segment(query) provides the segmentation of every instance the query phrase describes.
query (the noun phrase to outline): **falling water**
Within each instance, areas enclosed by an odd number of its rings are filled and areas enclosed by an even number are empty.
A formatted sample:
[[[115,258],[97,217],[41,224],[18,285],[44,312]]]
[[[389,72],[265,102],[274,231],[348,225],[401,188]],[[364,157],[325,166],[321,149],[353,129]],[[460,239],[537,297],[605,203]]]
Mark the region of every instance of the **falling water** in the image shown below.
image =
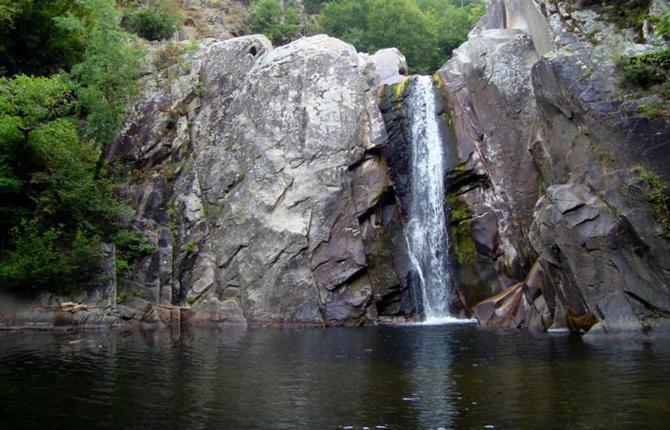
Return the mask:
[[[438,124],[438,116],[432,79],[427,76],[416,76],[408,101],[412,143],[412,194],[410,212],[410,220],[406,227],[405,233],[413,266],[419,276],[425,323],[433,323],[448,322],[455,319],[450,317],[449,308],[452,285],[448,265],[449,240],[446,230],[446,217],[444,205],[445,192],[443,178],[445,169],[443,163],[444,158],[443,147]]]

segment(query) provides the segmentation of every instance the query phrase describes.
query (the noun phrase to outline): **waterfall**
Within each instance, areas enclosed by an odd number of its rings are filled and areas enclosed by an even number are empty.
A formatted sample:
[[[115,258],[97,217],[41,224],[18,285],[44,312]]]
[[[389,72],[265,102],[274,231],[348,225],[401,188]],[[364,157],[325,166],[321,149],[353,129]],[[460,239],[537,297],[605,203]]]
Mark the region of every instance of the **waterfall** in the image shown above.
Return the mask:
[[[419,278],[425,323],[448,322],[455,319],[450,317],[449,309],[450,297],[453,287],[448,265],[449,241],[446,226],[444,175],[444,162],[443,143],[440,134],[433,82],[430,76],[417,76],[412,84],[408,102],[412,150],[412,191],[410,207],[410,219],[405,228],[405,235],[408,245],[411,261]]]

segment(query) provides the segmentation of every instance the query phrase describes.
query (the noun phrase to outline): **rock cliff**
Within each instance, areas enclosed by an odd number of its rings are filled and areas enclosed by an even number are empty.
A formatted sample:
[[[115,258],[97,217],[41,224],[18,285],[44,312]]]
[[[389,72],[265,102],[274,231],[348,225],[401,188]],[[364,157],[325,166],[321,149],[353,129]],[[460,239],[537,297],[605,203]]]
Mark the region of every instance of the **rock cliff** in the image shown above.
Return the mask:
[[[667,229],[651,194],[657,178],[670,178],[670,124],[664,119],[644,116],[639,109],[649,98],[626,97],[617,85],[618,57],[654,50],[653,37],[643,41],[634,31],[620,29],[592,9],[567,2],[551,2],[528,0],[490,0],[487,13],[439,74],[443,93],[452,112],[459,163],[447,177],[472,179],[453,183],[450,192],[454,202],[466,206],[465,222],[478,252],[468,260],[459,262],[460,283],[470,306],[482,301],[474,310],[480,323],[547,330],[566,330],[642,335],[667,333],[670,298],[670,245]]]
[[[357,53],[352,46],[326,36],[312,36],[275,49],[264,36],[247,36],[228,40],[205,40],[195,52],[181,53],[164,69],[159,68],[145,78],[145,94],[134,108],[122,139],[107,152],[108,161],[121,159],[138,179],[127,188],[127,194],[136,202],[137,214],[134,225],[152,239],[158,251],[135,262],[130,277],[120,281],[120,291],[142,303],[183,307],[181,318],[192,323],[221,322],[346,325],[366,324],[384,318],[412,318],[414,305],[402,277],[407,275],[400,216],[382,149],[386,141],[386,130],[375,97],[382,82],[397,80],[407,69],[404,58],[397,50],[384,50],[372,56]]]

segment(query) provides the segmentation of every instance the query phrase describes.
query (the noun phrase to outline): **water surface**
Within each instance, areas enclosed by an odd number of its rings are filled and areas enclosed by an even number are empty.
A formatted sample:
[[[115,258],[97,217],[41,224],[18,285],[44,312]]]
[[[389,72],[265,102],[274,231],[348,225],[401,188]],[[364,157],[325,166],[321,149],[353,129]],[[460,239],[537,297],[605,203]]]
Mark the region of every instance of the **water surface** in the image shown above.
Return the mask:
[[[214,328],[151,332],[0,332],[0,428],[239,429],[329,429],[385,426],[389,429],[481,429],[488,425],[500,429],[666,429],[670,418],[670,344],[611,341],[588,344],[579,338],[482,329],[469,325],[331,329]]]

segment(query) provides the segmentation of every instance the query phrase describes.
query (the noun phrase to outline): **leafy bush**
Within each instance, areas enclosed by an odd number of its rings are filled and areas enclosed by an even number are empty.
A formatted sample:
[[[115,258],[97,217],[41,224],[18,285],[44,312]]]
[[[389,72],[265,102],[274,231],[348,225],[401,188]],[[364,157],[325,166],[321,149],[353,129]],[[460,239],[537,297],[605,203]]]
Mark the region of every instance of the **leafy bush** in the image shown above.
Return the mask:
[[[664,75],[655,67],[644,63],[633,63],[624,67],[619,79],[619,85],[624,88],[631,89],[647,89],[656,84],[662,83],[665,79]]]
[[[289,42],[299,35],[301,30],[300,13],[296,3],[292,1],[287,1],[284,6],[277,0],[253,0],[250,6],[250,18],[249,29],[253,32],[263,33],[275,44],[283,44]]]
[[[303,0],[304,7],[307,14],[318,14],[321,10],[324,4],[328,2],[330,0]]]
[[[156,247],[138,231],[127,229],[120,229],[114,238],[116,246],[116,262],[117,277],[122,278],[126,276],[130,270],[130,261],[136,258],[155,252]]]
[[[639,115],[647,118],[654,119],[670,119],[670,102],[666,101],[658,102],[642,104],[638,106],[637,111]]]
[[[663,97],[665,85],[667,87],[668,75],[670,68],[670,48],[665,48],[627,59],[623,65],[622,72],[618,80],[619,86],[629,90],[647,90],[655,85],[664,84],[661,88],[661,94]]]
[[[179,28],[183,19],[181,15],[165,1],[155,1],[138,10],[128,12],[123,16],[122,25],[125,30],[138,34],[141,37],[150,40],[163,40],[172,36]]]
[[[670,8],[668,8],[658,19],[655,25],[654,31],[656,35],[665,39],[668,40],[670,39]]]
[[[670,240],[670,187],[667,182],[663,180],[660,176],[654,172],[637,166],[634,170],[638,172],[640,178],[648,183],[650,188],[646,196],[651,206],[652,212],[657,221],[663,227],[664,231],[663,236]]]
[[[77,289],[93,278],[98,268],[98,263],[101,256],[101,243],[98,237],[88,235],[81,230],[76,230],[72,237],[59,226],[45,228],[36,220],[23,220],[21,224],[13,229],[11,235],[13,240],[14,248],[0,257],[0,282],[4,287],[13,288],[48,288],[54,291],[65,293]]]

